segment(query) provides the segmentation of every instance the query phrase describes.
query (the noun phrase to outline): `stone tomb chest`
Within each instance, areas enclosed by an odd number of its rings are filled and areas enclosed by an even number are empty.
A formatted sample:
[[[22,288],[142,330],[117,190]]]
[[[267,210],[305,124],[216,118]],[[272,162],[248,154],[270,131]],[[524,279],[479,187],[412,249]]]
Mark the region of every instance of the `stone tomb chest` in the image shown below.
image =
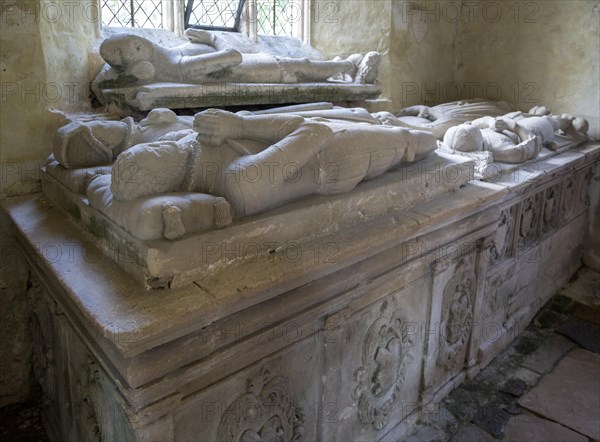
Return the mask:
[[[600,146],[591,143],[530,165],[522,165],[490,182],[472,181],[472,163],[463,158],[437,153],[335,197],[308,198],[237,222],[223,229],[191,234],[179,240],[139,241],[91,207],[84,197],[57,180],[45,179],[46,194],[8,199],[2,204],[13,219],[20,244],[34,276],[35,322],[39,337],[37,373],[49,402],[46,412],[58,440],[328,440],[398,440],[410,432],[421,407],[438,401],[467,376],[473,376],[522,330],[541,305],[577,271],[588,212],[587,187],[600,151]],[[64,252],[51,257],[45,252],[50,242]]]

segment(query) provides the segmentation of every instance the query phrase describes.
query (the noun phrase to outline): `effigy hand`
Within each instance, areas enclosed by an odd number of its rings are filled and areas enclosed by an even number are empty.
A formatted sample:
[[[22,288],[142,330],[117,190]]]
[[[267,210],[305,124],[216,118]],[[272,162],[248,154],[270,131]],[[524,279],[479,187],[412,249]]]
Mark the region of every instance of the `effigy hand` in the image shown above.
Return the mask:
[[[214,35],[207,31],[199,29],[192,28],[188,28],[184,33],[184,35],[190,43],[203,44],[209,45],[214,47],[215,39]]]
[[[150,81],[156,78],[156,70],[154,65],[150,62],[141,60],[133,63],[127,70],[127,74],[132,75],[140,81]]]
[[[193,128],[198,133],[197,140],[204,145],[213,146],[219,146],[223,144],[225,140],[233,138],[240,138],[242,133],[243,118],[233,113],[217,109],[209,109],[195,115],[194,119]]]
[[[491,129],[497,132],[501,132],[505,130],[511,130],[510,126],[506,120],[502,118],[498,117],[494,121],[492,126]]]

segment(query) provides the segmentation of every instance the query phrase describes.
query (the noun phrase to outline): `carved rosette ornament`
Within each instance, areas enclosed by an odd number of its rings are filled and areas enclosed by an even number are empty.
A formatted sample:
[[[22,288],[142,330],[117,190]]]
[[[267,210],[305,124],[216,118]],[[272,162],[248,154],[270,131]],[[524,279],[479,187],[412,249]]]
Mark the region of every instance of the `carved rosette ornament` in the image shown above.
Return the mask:
[[[500,220],[497,226],[490,251],[490,265],[493,265],[500,261],[510,253],[511,245],[513,237],[515,221],[516,205],[501,211]]]
[[[263,369],[260,375],[253,379],[248,379],[247,392],[234,400],[224,412],[218,427],[218,440],[242,442],[265,441],[277,441],[286,442],[302,440],[303,431],[304,414],[301,408],[295,404],[293,396],[293,389],[289,380],[281,376],[272,376],[267,369]]]
[[[457,266],[454,275],[447,284],[444,290],[440,333],[442,334],[437,361],[438,365],[449,369],[456,365],[456,358],[466,347],[473,325],[473,307],[476,289],[476,274],[466,259],[462,259]]]
[[[411,362],[412,358],[410,351],[412,343],[406,332],[405,321],[397,310],[389,317],[383,316],[377,319],[369,328],[363,341],[362,358],[362,366],[355,371],[354,378],[357,384],[352,394],[353,400],[357,401],[357,413],[359,421],[364,424],[371,424],[376,431],[383,429],[387,424],[389,412],[397,399],[400,388],[404,380],[405,363]],[[386,307],[385,302],[382,311]]]

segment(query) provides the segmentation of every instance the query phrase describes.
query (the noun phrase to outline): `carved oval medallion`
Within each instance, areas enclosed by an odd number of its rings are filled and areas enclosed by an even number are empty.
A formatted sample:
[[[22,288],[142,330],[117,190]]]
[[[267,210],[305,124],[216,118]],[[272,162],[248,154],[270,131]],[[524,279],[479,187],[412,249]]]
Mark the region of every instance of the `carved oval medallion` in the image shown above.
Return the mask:
[[[380,317],[372,323],[367,332],[363,341],[362,364],[355,372],[354,377],[357,384],[351,397],[357,402],[357,413],[359,421],[364,424],[371,424],[375,430],[380,430],[386,426],[390,409],[396,400],[404,378],[403,361],[407,358],[406,352],[408,343],[403,333],[403,321],[398,312],[389,317]]]
[[[476,275],[467,260],[463,259],[457,266],[454,276],[449,280],[444,290],[442,317],[442,331],[444,335],[438,355],[438,365],[449,367],[458,363],[455,359],[460,352],[465,348],[473,326],[473,306],[476,288]]]
[[[274,441],[287,442],[301,440],[304,431],[303,427],[304,417],[302,409],[294,404],[293,389],[289,380],[281,376],[273,376],[265,368],[260,375],[253,379],[248,380],[247,392],[234,400],[224,412],[218,427],[218,440],[241,442]]]

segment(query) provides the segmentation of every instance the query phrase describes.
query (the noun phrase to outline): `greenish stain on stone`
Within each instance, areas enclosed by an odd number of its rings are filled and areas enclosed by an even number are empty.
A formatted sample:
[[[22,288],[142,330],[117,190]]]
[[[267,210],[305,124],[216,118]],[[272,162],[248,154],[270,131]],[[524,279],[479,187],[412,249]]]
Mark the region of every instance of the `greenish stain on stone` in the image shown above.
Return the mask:
[[[89,227],[89,232],[96,237],[100,239],[108,239],[108,230],[105,222],[98,219],[93,215],[90,219]]]
[[[120,74],[117,78],[104,80],[99,82],[98,85],[101,89],[105,89],[127,87],[134,86],[139,84],[139,79],[133,75],[127,74]]]

